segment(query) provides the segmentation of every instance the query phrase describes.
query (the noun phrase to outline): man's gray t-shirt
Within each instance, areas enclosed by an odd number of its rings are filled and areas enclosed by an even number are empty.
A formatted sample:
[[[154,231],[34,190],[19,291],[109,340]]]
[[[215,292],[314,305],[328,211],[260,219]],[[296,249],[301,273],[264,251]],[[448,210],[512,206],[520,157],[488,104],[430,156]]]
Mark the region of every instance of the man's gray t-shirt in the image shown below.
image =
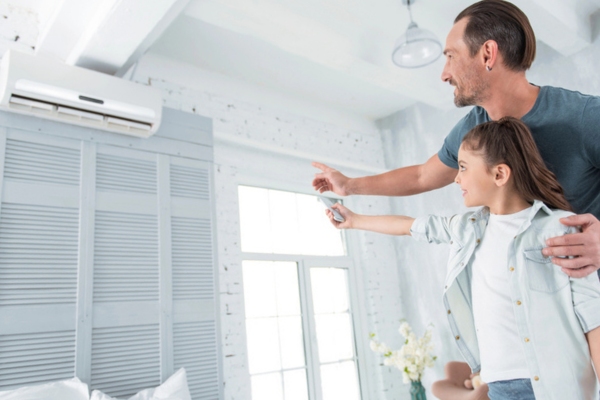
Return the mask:
[[[554,172],[565,191],[567,199],[577,214],[590,213],[600,220],[600,97],[587,95],[559,88],[543,86],[540,91],[534,107],[521,119],[529,128],[547,167]],[[458,168],[457,160],[458,152],[462,139],[469,130],[482,123],[491,121],[487,113],[482,107],[474,107],[462,120],[458,122],[446,138],[438,156],[443,163],[452,168]]]

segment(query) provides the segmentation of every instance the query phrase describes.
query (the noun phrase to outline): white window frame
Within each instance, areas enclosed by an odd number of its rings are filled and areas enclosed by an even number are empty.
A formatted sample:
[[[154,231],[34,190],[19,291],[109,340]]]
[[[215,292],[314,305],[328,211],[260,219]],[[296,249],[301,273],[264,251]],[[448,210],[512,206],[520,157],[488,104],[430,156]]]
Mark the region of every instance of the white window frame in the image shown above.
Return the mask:
[[[360,395],[362,400],[369,400],[371,391],[371,384],[366,366],[368,339],[368,331],[366,327],[366,311],[364,307],[366,299],[363,281],[359,279],[360,271],[354,261],[359,259],[358,238],[352,232],[346,231],[344,245],[347,255],[343,256],[319,256],[288,254],[241,252],[240,266],[245,261],[285,261],[297,263],[299,291],[301,305],[303,333],[306,358],[307,379],[308,391],[310,400],[322,400],[322,396],[320,376],[320,366],[311,287],[310,274],[310,267],[329,267],[346,269],[348,274],[348,289],[353,332],[353,342],[355,354],[353,359],[357,368]],[[284,191],[315,196],[319,195],[314,191],[310,191],[288,182],[278,182],[270,179],[244,176],[238,178],[237,186],[249,186],[263,189]],[[341,199],[346,203],[352,202],[327,192],[326,197]],[[246,317],[244,312],[244,330]]]

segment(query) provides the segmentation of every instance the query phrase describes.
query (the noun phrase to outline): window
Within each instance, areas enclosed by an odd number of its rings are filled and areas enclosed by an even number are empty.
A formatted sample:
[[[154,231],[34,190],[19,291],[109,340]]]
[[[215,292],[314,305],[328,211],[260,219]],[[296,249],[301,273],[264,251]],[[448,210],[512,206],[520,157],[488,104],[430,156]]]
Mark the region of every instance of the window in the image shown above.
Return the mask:
[[[352,283],[351,276],[352,263],[346,252],[343,234],[332,226],[325,216],[325,208],[314,196],[260,188],[239,186],[239,193],[243,279],[249,368],[253,400],[357,400],[361,399],[358,372],[358,360],[353,329],[354,321],[351,292]]]

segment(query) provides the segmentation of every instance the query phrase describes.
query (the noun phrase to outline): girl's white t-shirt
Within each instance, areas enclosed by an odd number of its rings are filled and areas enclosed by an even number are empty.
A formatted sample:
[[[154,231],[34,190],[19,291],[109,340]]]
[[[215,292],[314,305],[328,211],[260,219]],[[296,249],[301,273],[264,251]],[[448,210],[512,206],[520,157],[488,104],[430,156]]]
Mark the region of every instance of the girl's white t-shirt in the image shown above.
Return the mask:
[[[504,380],[519,379],[528,379],[530,375],[527,369],[526,359],[519,336],[510,295],[508,264],[508,247],[520,227],[526,220],[531,207],[516,213],[505,215],[498,215],[490,214],[487,227],[478,249],[475,251],[472,266],[472,290],[473,312],[481,361],[481,379],[487,383]]]

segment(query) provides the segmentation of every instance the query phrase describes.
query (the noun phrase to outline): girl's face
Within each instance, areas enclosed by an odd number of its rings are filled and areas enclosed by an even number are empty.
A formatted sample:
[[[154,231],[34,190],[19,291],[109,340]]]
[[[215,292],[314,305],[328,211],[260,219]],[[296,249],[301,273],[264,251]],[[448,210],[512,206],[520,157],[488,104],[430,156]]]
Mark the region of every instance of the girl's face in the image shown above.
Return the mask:
[[[493,175],[488,169],[482,157],[474,152],[466,149],[461,145],[458,154],[458,159],[459,171],[454,181],[461,186],[465,206],[469,207],[480,206],[489,206],[492,202],[492,200],[497,189]]]

